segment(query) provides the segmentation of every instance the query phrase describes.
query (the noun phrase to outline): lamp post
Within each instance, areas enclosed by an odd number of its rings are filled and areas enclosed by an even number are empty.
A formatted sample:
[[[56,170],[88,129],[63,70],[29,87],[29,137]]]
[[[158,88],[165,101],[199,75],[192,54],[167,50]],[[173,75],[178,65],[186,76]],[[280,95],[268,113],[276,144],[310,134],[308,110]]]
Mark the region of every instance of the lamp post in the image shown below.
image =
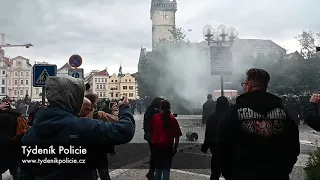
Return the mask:
[[[203,29],[203,35],[204,39],[208,42],[208,46],[210,47],[210,55],[214,54],[212,47],[211,49],[212,46],[221,47],[231,47],[234,41],[234,40],[238,35],[238,33],[236,29],[231,27],[229,29],[228,27],[224,25],[220,25],[216,30],[210,25],[206,25]],[[223,78],[223,73],[220,74],[221,80],[221,96],[224,96],[224,90],[223,83],[224,85]],[[211,62],[212,60],[213,56],[212,58],[211,56]]]

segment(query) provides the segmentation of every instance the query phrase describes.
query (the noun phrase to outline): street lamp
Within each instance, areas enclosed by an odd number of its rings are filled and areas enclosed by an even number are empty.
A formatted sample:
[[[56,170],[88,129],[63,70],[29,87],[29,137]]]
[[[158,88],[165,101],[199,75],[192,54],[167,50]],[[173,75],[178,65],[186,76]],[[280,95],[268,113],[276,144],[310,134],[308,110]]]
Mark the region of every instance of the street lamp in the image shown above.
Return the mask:
[[[227,46],[231,47],[234,41],[234,39],[236,39],[238,35],[238,33],[236,29],[231,27],[229,28],[225,25],[220,25],[216,30],[210,25],[206,25],[203,29],[203,35],[204,39],[208,42],[208,46],[210,46],[210,47],[214,45],[218,47],[223,47]],[[224,96],[223,83],[223,75],[221,72],[221,96]],[[210,48],[210,52],[211,56],[213,54],[212,49],[213,48]],[[226,59],[229,60],[231,59]]]

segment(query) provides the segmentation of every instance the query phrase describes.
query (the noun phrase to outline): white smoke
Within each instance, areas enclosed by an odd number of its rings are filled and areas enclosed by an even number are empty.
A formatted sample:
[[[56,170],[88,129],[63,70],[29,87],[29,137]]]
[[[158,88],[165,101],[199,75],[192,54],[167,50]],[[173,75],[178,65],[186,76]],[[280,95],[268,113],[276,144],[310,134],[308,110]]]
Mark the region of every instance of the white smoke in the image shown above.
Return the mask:
[[[165,52],[165,58],[157,60],[166,62],[156,62],[159,70],[165,73],[160,76],[160,79],[157,84],[157,94],[159,94],[170,100],[172,97],[167,97],[167,91],[171,94],[178,94],[181,98],[185,100],[182,104],[184,108],[189,110],[202,108],[202,106],[206,99],[207,94],[213,94],[214,90],[221,90],[220,76],[214,76],[210,75],[211,67],[209,48],[206,42],[201,43],[181,43],[183,44],[166,43],[160,46],[161,52]],[[245,77],[246,70],[256,67],[255,63],[252,59],[250,54],[243,54],[234,59],[232,76],[224,78],[235,82],[234,87],[231,87],[226,84],[224,85],[224,89],[234,89],[241,90],[240,81],[242,81]],[[259,63],[259,68],[263,68],[264,65],[270,64],[270,62]]]
[[[206,99],[207,94],[212,93],[215,89],[219,89],[220,84],[219,81],[219,77],[210,75],[210,67],[209,48],[204,44],[196,43],[168,44],[167,43],[161,47],[162,51],[166,52],[166,57],[165,55],[166,62],[162,63],[158,63],[160,68],[162,72],[167,72],[161,75],[159,82],[157,90],[160,92],[157,93],[162,95],[169,99],[173,97],[166,97],[166,92],[170,91],[169,92],[174,94],[178,94],[181,98],[185,100],[182,104],[186,109],[197,109],[201,108]]]

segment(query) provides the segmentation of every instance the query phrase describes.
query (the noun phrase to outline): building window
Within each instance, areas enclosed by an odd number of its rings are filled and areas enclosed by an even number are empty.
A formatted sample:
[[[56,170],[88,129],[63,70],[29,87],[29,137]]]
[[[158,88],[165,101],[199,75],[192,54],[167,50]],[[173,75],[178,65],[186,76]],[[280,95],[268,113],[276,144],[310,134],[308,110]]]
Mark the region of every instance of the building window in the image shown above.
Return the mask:
[[[97,89],[99,89],[99,85],[97,85]]]
[[[2,79],[2,83],[4,86],[5,82],[5,79]]]
[[[133,90],[133,86],[129,86],[129,90]]]
[[[26,82],[26,85],[28,85],[28,80],[24,81]]]
[[[5,94],[5,87],[1,87],[1,94]]]
[[[100,82],[100,78],[98,78],[98,82]]]
[[[133,97],[133,93],[129,93],[129,97]]]
[[[5,71],[3,69],[2,74],[3,75],[5,75]]]
[[[17,71],[16,73],[15,71],[15,77],[19,76],[18,75]]]
[[[20,76],[23,76],[23,72],[20,72]]]
[[[17,65],[20,66],[21,66],[21,61],[17,61]]]
[[[100,97],[102,97],[102,92],[100,92]]]
[[[100,85],[100,89],[102,89],[102,85]]]
[[[107,82],[107,78],[105,78],[105,82]]]
[[[112,98],[113,97],[113,93],[110,93],[110,97]]]
[[[17,93],[17,90],[14,90],[14,94],[16,97]]]
[[[127,93],[123,93],[123,96],[127,96]]]
[[[116,92],[116,97],[118,97],[118,94]]]
[[[125,79],[125,82],[127,82],[127,79]]]
[[[117,82],[117,80],[114,81]]]
[[[95,78],[95,82],[97,82],[97,78]]]
[[[123,86],[123,90],[127,90],[127,86]]]
[[[113,82],[113,80],[110,81]]]
[[[17,80],[15,80],[15,85],[17,85]]]
[[[22,79],[20,84],[23,85],[23,81]]]
[[[103,85],[103,89],[106,89],[106,85]]]
[[[129,79],[129,82],[131,82],[131,79]]]
[[[26,72],[26,77],[29,77],[29,72]]]
[[[26,91],[26,95],[29,95],[28,90],[24,90]]]
[[[20,95],[23,95],[23,90],[20,90]]]
[[[104,98],[106,95],[106,93],[104,91],[103,94]]]

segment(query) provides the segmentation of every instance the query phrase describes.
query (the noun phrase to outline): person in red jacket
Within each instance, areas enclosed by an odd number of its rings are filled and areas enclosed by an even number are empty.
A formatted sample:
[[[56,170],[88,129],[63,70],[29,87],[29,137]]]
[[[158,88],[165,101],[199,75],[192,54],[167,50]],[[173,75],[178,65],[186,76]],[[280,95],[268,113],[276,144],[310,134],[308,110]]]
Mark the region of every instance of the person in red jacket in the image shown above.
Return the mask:
[[[179,139],[182,134],[180,127],[176,119],[170,110],[170,102],[166,100],[161,102],[161,112],[153,116],[152,121],[152,149],[154,157],[155,169],[155,180],[170,180],[170,171],[173,155],[177,152],[177,148],[179,143]]]

